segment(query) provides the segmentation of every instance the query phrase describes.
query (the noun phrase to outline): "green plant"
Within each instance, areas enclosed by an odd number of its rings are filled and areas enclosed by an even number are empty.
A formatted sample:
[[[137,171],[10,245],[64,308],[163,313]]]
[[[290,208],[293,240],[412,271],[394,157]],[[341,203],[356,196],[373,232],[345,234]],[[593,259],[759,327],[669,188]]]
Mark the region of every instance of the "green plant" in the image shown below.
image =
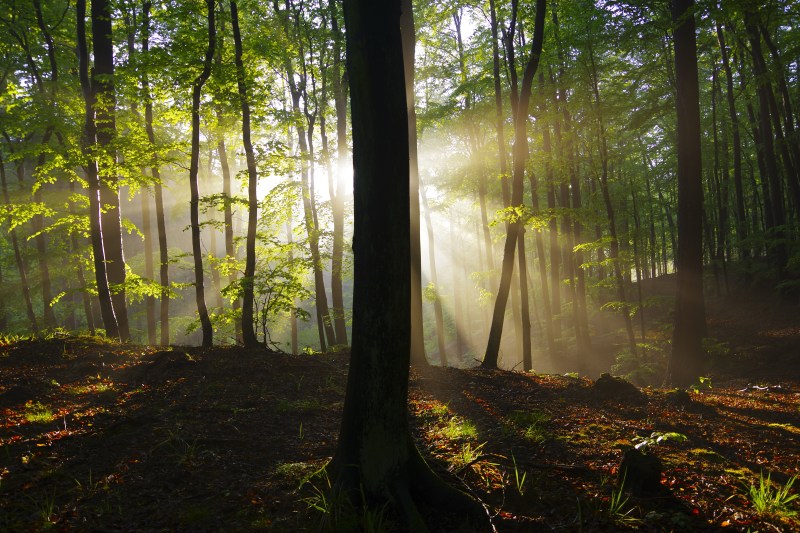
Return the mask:
[[[308,485],[311,490],[311,495],[300,500],[307,505],[307,509],[323,514],[318,530],[333,531],[361,531],[369,533],[378,533],[396,530],[395,524],[388,519],[388,503],[376,508],[366,505],[366,497],[361,487],[361,505],[356,506],[346,498],[345,494],[333,490],[326,470],[324,467],[307,478],[301,486]],[[321,488],[314,480],[321,482]]]
[[[707,377],[699,376],[697,382],[693,384],[689,387],[691,391],[692,390],[696,392],[700,392],[706,390],[712,390],[711,378]]]
[[[27,401],[25,405],[25,409],[24,416],[27,421],[33,423],[45,423],[50,422],[55,419],[55,417],[50,408],[38,402]]]
[[[629,496],[624,495],[625,477],[623,477],[622,483],[612,489],[611,495],[608,501],[608,505],[604,511],[608,519],[616,523],[623,524],[633,524],[641,521],[639,518],[631,515],[636,508],[629,504]]]
[[[513,411],[509,416],[510,421],[517,427],[521,429],[526,440],[539,444],[547,440],[549,433],[546,428],[546,423],[550,421],[551,417],[549,413],[543,411],[534,410],[530,411]]]
[[[457,472],[469,466],[477,461],[481,456],[485,442],[473,448],[471,442],[467,442],[462,444],[454,456],[450,458],[451,469]]]
[[[771,481],[771,473],[764,477],[762,471],[757,482],[747,486],[747,496],[752,505],[754,510],[759,516],[766,517],[792,517],[797,515],[797,511],[789,508],[789,504],[798,499],[800,495],[796,494],[791,494],[791,490],[798,476],[796,475],[790,478],[785,485],[776,488]]]
[[[448,422],[447,426],[442,430],[442,434],[449,440],[462,440],[473,439],[477,437],[477,429],[475,425],[468,420],[453,416]]]
[[[646,454],[652,447],[668,441],[681,442],[685,442],[689,439],[686,435],[676,432],[665,432],[653,431],[650,436],[644,437],[635,437],[633,442],[636,442],[634,448]]]
[[[314,399],[286,400],[283,399],[278,401],[277,410],[280,412],[303,412],[323,409],[322,405],[318,400]]]
[[[515,483],[516,489],[519,495],[523,496],[525,492],[525,487],[527,472],[522,472],[521,476],[516,462],[514,454],[512,452],[512,459],[514,467]]]
[[[54,520],[57,508],[56,501],[56,493],[54,489],[52,492],[45,492],[39,500],[29,496],[28,497],[36,508],[36,514],[41,520],[41,525],[43,529],[48,529],[54,526],[55,522]]]

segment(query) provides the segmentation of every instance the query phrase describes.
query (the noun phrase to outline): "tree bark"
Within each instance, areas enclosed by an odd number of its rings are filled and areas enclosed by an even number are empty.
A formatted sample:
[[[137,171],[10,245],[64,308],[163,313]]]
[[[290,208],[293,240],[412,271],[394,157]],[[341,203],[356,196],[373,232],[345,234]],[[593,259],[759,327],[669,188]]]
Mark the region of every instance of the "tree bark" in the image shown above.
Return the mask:
[[[344,179],[346,171],[348,146],[347,145],[347,110],[346,85],[343,81],[341,41],[342,35],[339,28],[337,4],[334,0],[329,0],[329,6],[331,21],[331,31],[333,35],[332,81],[336,123],[337,143],[336,186],[332,197],[333,239],[331,255],[331,298],[333,321],[337,344],[344,346],[348,345],[343,292],[344,232],[344,199],[346,194]]]
[[[675,68],[676,79],[678,186],[678,271],[672,351],[669,362],[668,381],[673,386],[686,387],[698,379],[702,372],[705,356],[702,344],[706,331],[702,270],[702,243],[703,199],[699,94],[694,6],[694,0],[673,0],[672,13],[674,27]]]
[[[258,178],[254,152],[251,140],[250,108],[248,90],[245,79],[245,71],[242,56],[242,43],[238,15],[238,9],[236,1],[230,0],[231,19],[234,42],[237,87],[241,107],[242,125],[242,137],[245,154],[248,177],[248,219],[246,239],[245,267],[243,280],[242,327],[242,336],[245,347],[253,347],[259,344],[255,333],[253,312],[254,306],[254,280],[256,259],[255,254],[258,213],[258,205],[257,188]]]
[[[153,162],[151,169],[154,185],[154,196],[159,252],[159,283],[161,287],[159,316],[160,330],[160,345],[169,345],[169,263],[165,216],[164,212],[162,179],[158,165]],[[149,144],[154,147],[156,142],[153,124],[153,108],[147,69],[143,69],[142,80],[142,88],[145,101],[145,127]],[[143,25],[142,54],[146,57],[149,51],[151,0],[146,0],[143,4]]]
[[[400,28],[403,51],[403,62],[407,108],[409,159],[410,228],[411,286],[411,361],[414,365],[426,367],[429,363],[425,352],[423,318],[421,252],[420,231],[421,219],[419,174],[417,152],[417,121],[415,107],[414,82],[415,71],[414,64],[416,38],[412,4],[412,0],[400,0]]]
[[[405,94],[402,48],[400,32],[400,2],[374,2],[370,0],[345,0],[348,68],[351,93],[354,153],[354,264],[355,274],[352,351],[340,437],[333,463],[333,490],[371,507],[390,501],[397,506],[408,530],[425,531],[426,527],[413,498],[479,516],[482,512],[480,505],[464,494],[444,484],[426,465],[411,438],[407,413],[409,365],[411,349],[410,306],[411,257],[407,98]]]
[[[39,328],[37,318],[32,303],[30,287],[28,280],[27,271],[22,256],[15,228],[11,228],[9,231],[11,238],[15,261],[20,279],[21,289],[28,319],[33,335],[39,335]],[[3,198],[6,205],[10,205],[10,200],[5,169],[5,165],[0,152],[0,178],[2,181]]]
[[[112,31],[112,9],[108,0],[92,0],[91,8],[94,64],[92,86],[94,91],[95,139],[101,154],[97,163],[101,207],[102,235],[108,281],[121,340],[126,341],[130,339],[125,285],[126,277],[126,269],[123,250],[121,220],[118,187],[118,179],[115,168],[116,158],[113,142],[116,135],[116,101],[114,83],[114,65]]]
[[[97,162],[92,151],[96,141],[95,104],[96,94],[89,76],[89,57],[86,36],[86,0],[76,0],[77,46],[79,64],[79,75],[85,106],[85,115],[81,146],[86,159],[84,167],[88,184],[90,232],[96,283],[103,326],[108,337],[119,338],[120,332],[111,296],[107,274],[103,232],[101,216],[100,189]]]
[[[441,366],[444,367],[448,366],[446,350],[444,324],[442,304],[441,300],[442,294],[438,282],[438,277],[436,265],[434,233],[431,217],[431,213],[427,200],[425,189],[420,179],[420,194],[422,201],[422,207],[426,224],[428,240],[428,249],[430,276],[434,291],[434,298],[433,302],[436,328],[437,343]]]
[[[739,119],[735,103],[733,75],[725,40],[725,34],[721,24],[717,22],[716,27],[722,62],[726,77],[726,100],[731,123],[733,166],[733,177],[735,193],[735,226],[740,258],[747,259],[750,255],[749,247],[743,244],[748,235],[742,172],[742,148]]]
[[[194,263],[195,297],[202,333],[202,345],[207,348],[213,345],[213,331],[205,300],[203,262],[201,243],[201,232],[199,220],[199,189],[198,185],[200,128],[200,104],[202,89],[211,74],[211,65],[216,44],[215,5],[214,0],[206,0],[208,30],[208,43],[205,53],[202,72],[194,79],[192,87],[191,135],[191,148],[189,177],[190,185],[190,220],[192,247]]]
[[[514,119],[515,133],[511,206],[521,208],[523,204],[523,180],[528,149],[527,128],[529,103],[533,78],[538,67],[543,43],[546,0],[537,0],[533,39],[531,43],[531,52],[524,71],[521,88],[516,102]],[[521,216],[516,216],[508,225],[503,258],[500,283],[492,317],[492,322],[485,355],[481,366],[485,368],[497,368],[498,359],[506,306],[511,285],[514,257],[523,221]]]

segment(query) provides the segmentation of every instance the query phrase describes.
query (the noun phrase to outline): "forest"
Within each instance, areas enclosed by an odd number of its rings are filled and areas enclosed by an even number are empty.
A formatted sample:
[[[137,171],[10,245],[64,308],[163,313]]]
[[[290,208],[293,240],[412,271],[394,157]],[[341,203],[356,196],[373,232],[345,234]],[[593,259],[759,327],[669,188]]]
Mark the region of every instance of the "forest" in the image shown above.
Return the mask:
[[[800,527],[800,423],[800,41],[800,4],[792,0],[668,1],[604,0],[392,0],[3,0],[0,8],[0,170],[0,531],[82,530],[589,531],[789,531]]]

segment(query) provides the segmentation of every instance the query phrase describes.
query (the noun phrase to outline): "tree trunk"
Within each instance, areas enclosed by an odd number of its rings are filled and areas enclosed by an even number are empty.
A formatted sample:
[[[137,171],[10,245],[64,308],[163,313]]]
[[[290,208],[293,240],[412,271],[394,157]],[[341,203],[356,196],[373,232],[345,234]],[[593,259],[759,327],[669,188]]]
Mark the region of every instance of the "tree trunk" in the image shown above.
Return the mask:
[[[770,116],[769,94],[771,90],[769,84],[768,74],[765,68],[758,30],[755,19],[756,14],[748,8],[745,12],[745,25],[750,43],[750,52],[753,63],[753,72],[759,104],[758,121],[758,127],[760,139],[757,143],[763,162],[766,175],[762,174],[762,181],[768,184],[772,214],[772,225],[767,224],[768,238],[774,240],[774,245],[766,247],[771,264],[776,270],[778,281],[783,280],[788,259],[788,253],[785,242],[785,231],[783,227],[786,221],[783,195],[775,153],[774,138]]]
[[[258,178],[254,152],[251,140],[250,121],[250,109],[248,92],[245,80],[245,72],[242,57],[242,44],[238,16],[238,10],[236,1],[230,0],[231,19],[234,42],[237,85],[241,108],[242,120],[242,137],[245,154],[248,177],[248,221],[246,239],[245,268],[243,281],[242,326],[242,336],[245,347],[253,347],[259,344],[255,333],[253,312],[254,306],[254,280],[256,259],[255,254],[258,214],[257,182]]]
[[[454,227],[454,219],[456,215],[451,208],[449,224],[451,249],[452,279],[453,277],[453,319],[456,348],[456,361],[460,360],[463,356],[465,352],[464,345],[464,336],[463,327],[468,323],[464,321],[463,310],[463,290],[461,280],[461,269],[457,266],[464,264],[464,259],[460,253],[463,248],[463,244],[457,236]]]
[[[199,220],[199,189],[198,184],[200,129],[200,104],[202,89],[210,74],[212,61],[216,44],[215,7],[215,0],[206,0],[208,30],[208,43],[201,73],[194,79],[192,94],[191,128],[191,153],[189,177],[191,198],[190,203],[190,220],[192,247],[194,263],[195,293],[195,298],[202,331],[202,346],[209,347],[213,345],[213,331],[205,300],[203,264],[201,242],[201,232]]]
[[[352,350],[340,437],[332,466],[334,491],[376,508],[390,500],[397,507],[409,531],[425,531],[426,527],[413,498],[476,516],[482,515],[481,506],[464,494],[444,484],[426,465],[411,438],[407,413],[409,364],[411,351],[410,304],[411,256],[410,252],[408,126],[399,15],[401,2],[373,2],[369,0],[345,0],[348,70],[352,96],[351,103],[353,128],[355,224],[354,251],[355,286],[354,291]]]
[[[118,180],[115,167],[116,155],[114,151],[113,142],[116,135],[116,103],[114,83],[114,65],[112,31],[112,9],[108,0],[92,0],[91,8],[94,64],[92,86],[95,94],[94,107],[96,141],[102,155],[98,160],[97,165],[101,207],[102,240],[107,266],[107,276],[121,340],[126,341],[130,339],[125,287],[126,271],[123,251],[121,221],[118,188]],[[102,161],[112,161],[108,166]]]
[[[599,88],[599,81],[592,48],[590,46],[589,51],[593,89],[598,114],[601,166],[600,183],[601,191],[609,221],[610,242],[609,247],[609,258],[611,259],[620,307],[620,311],[625,325],[631,354],[635,356],[637,352],[636,342],[625,289],[625,281],[623,277],[619,249],[619,243],[614,209],[610,194],[608,180],[609,168],[609,160],[605,127],[601,109],[602,109]]]
[[[39,328],[37,319],[33,308],[26,268],[22,257],[15,227],[9,230],[11,238],[15,261],[20,279],[22,294],[25,305],[27,315],[33,335],[39,335]],[[3,198],[6,205],[10,205],[10,200],[5,169],[5,165],[0,152],[0,178],[2,181]]]
[[[726,77],[726,99],[731,122],[733,165],[733,178],[736,197],[735,202],[735,215],[736,237],[738,244],[740,258],[747,259],[750,255],[749,247],[743,244],[748,235],[742,172],[742,152],[739,119],[735,104],[733,75],[725,40],[725,35],[721,24],[717,22],[716,27],[722,62]]]
[[[331,257],[331,299],[333,319],[337,345],[348,346],[343,293],[344,231],[344,201],[346,193],[344,179],[346,171],[348,146],[346,134],[347,120],[347,107],[346,86],[343,82],[341,41],[342,33],[339,28],[337,2],[329,0],[329,6],[331,21],[331,30],[333,37],[333,55],[332,62],[333,94],[336,117],[337,146],[336,185],[332,198],[333,238]]]
[[[422,202],[422,207],[426,224],[428,240],[429,264],[431,282],[434,291],[433,298],[434,313],[436,326],[437,343],[441,366],[444,367],[448,366],[445,342],[445,336],[443,314],[441,298],[442,296],[438,282],[438,278],[436,265],[434,233],[431,217],[431,213],[427,200],[425,189],[420,178],[420,190]]]
[[[103,240],[98,172],[97,162],[91,152],[96,140],[95,105],[95,90],[89,78],[89,57],[86,36],[86,0],[76,0],[77,42],[79,65],[79,74],[85,106],[85,118],[81,145],[85,158],[85,169],[88,185],[90,233],[96,282],[101,316],[106,335],[113,338],[120,338],[120,332],[112,301],[106,269],[106,261]]]
[[[543,43],[543,38],[546,0],[537,0],[534,33],[531,45],[531,52],[524,71],[522,85],[516,103],[514,120],[515,132],[511,202],[512,207],[523,207],[523,189],[525,165],[528,149],[527,128],[529,103],[533,78],[538,67]],[[500,283],[495,302],[491,327],[484,359],[481,366],[485,368],[497,368],[498,356],[504,321],[505,310],[511,285],[514,257],[523,220],[520,215],[509,221],[504,251]]]
[[[702,233],[697,230],[703,223],[703,200],[699,92],[694,7],[694,0],[673,0],[672,11],[674,30],[675,64],[676,79],[678,186],[678,266],[674,332],[668,371],[668,381],[673,386],[686,387],[698,379],[701,374],[705,357],[702,340],[706,333],[706,327],[702,272]]]
[[[401,0],[400,28],[403,51],[403,62],[407,108],[409,159],[410,226],[411,282],[411,362],[415,365],[428,366],[428,361],[425,351],[423,318],[420,225],[421,220],[419,175],[417,151],[417,121],[415,107],[414,84],[415,71],[414,64],[416,38],[412,4],[412,0]]]
[[[159,318],[160,328],[160,345],[169,345],[169,262],[163,196],[162,180],[158,166],[153,163],[151,170],[154,183],[154,196],[159,252],[159,282],[161,286]],[[150,145],[155,147],[155,135],[153,127],[153,109],[147,69],[143,69],[142,80],[142,88],[145,101],[145,127]],[[146,57],[149,50],[150,24],[150,12],[152,1],[146,0],[143,4],[143,27],[142,54]]]

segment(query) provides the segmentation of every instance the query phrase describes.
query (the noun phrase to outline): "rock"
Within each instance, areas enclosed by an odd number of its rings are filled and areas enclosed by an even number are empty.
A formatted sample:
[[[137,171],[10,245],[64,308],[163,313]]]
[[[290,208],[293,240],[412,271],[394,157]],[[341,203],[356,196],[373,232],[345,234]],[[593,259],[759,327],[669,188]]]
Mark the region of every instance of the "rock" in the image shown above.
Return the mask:
[[[629,448],[623,455],[618,471],[617,485],[639,496],[658,494],[664,490],[661,481],[663,466],[660,460],[654,454],[645,454],[634,448]]]
[[[683,407],[689,407],[694,403],[689,393],[685,390],[676,388],[665,393],[665,398],[668,403],[674,406]]]
[[[611,376],[610,374],[604,373],[595,382],[593,386],[593,390],[602,397],[622,402],[635,403],[642,403],[646,401],[646,395],[634,385],[620,377]]]

